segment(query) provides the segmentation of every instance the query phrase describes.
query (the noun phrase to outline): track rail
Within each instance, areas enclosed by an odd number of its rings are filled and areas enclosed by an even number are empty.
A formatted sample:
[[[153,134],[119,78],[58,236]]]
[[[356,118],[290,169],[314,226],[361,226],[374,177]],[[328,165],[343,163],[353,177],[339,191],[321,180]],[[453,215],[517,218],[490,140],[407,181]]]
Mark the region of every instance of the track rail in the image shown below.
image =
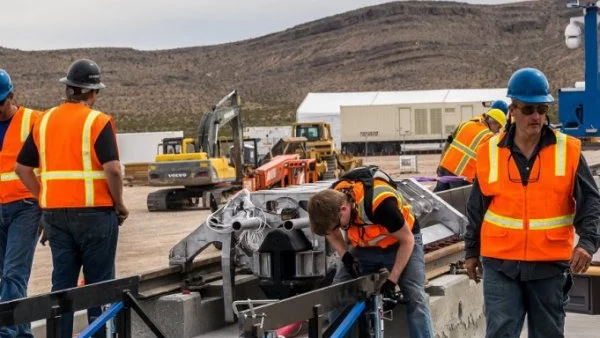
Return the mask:
[[[187,271],[183,272],[181,266],[174,266],[147,271],[139,275],[140,279],[140,284],[137,297],[141,299],[146,299],[177,291],[193,289],[195,290],[200,289],[207,284],[214,281],[222,279],[220,260],[221,260],[220,251],[216,251],[209,254],[203,255],[200,260],[195,261]],[[442,241],[433,243],[424,247],[425,253],[426,275],[428,280],[435,278],[451,271],[453,265],[458,263],[464,259],[464,242],[457,237],[452,237]]]

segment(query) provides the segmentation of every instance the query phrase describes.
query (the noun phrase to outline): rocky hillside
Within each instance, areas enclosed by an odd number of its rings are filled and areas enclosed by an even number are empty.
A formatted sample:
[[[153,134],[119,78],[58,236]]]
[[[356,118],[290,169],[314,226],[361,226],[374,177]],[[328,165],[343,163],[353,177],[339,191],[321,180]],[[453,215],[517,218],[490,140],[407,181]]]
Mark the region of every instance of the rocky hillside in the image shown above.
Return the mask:
[[[581,11],[566,9],[564,0],[543,0],[494,6],[471,5],[448,2],[394,2],[357,10],[311,22],[259,38],[219,45],[156,51],[146,51],[118,48],[78,49],[29,52],[0,48],[1,66],[12,74],[21,103],[42,109],[58,104],[64,89],[57,82],[73,60],[84,57],[94,59],[102,67],[106,89],[101,95],[97,107],[115,116],[120,131],[143,131],[179,129],[193,134],[202,113],[234,88],[238,89],[245,103],[245,119],[249,125],[270,125],[287,123],[293,120],[296,108],[309,91],[348,91],[504,87],[511,73],[520,67],[539,67],[549,76],[554,92],[583,78],[583,50],[568,50],[563,43],[564,28],[572,16],[581,15]]]

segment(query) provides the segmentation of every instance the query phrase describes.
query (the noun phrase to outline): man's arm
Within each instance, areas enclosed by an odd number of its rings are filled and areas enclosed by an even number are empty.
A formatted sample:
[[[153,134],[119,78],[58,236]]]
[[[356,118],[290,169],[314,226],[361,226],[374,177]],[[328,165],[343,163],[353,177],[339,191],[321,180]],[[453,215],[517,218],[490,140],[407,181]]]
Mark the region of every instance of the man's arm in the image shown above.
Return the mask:
[[[597,187],[591,172],[583,155],[581,155],[577,170],[574,188],[574,196],[576,203],[576,210],[574,220],[574,225],[579,236],[579,240],[577,247],[585,249],[591,256],[598,250],[600,243],[600,194]]]
[[[393,266],[388,277],[388,279],[396,283],[398,282],[399,278],[407,264],[414,248],[414,237],[411,230],[408,226],[404,226],[406,222],[398,207],[398,203],[395,197],[388,197],[378,206],[374,212],[374,222],[378,223],[385,227],[399,242],[399,246]]]
[[[23,146],[17,158],[17,162],[15,168],[15,173],[23,183],[28,190],[37,198],[38,198],[40,191],[40,185],[37,177],[34,172],[34,169],[39,167],[39,155],[37,147],[34,142],[32,133],[30,133]]]
[[[482,222],[490,202],[491,198],[483,195],[477,180],[476,178],[473,183],[467,206],[467,212],[468,222],[465,235],[465,259],[474,258],[479,258],[480,254],[480,234]]]
[[[347,251],[348,251],[347,246],[340,229],[337,229],[326,235],[326,239],[335,250],[338,254],[342,258]]]
[[[122,224],[128,216],[128,211],[124,204],[123,197],[123,188],[121,168],[115,134],[112,123],[107,123],[99,135],[94,145],[97,156],[103,168],[111,196],[117,213],[119,218],[119,224]]]

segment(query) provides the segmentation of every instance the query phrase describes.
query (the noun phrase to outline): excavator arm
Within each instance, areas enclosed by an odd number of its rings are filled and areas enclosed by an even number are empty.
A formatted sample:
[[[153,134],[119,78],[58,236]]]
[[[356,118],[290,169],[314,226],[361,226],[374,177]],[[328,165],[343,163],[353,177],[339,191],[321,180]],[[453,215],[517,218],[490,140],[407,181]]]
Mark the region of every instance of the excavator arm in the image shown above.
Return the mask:
[[[243,177],[243,163],[242,144],[243,140],[242,129],[242,110],[239,96],[236,89],[219,101],[210,111],[205,113],[201,118],[198,130],[197,146],[199,151],[206,152],[210,158],[215,158],[219,156],[218,151],[218,140],[220,128],[230,123],[232,128],[233,150],[232,157],[234,165],[236,169],[236,180],[240,182]]]

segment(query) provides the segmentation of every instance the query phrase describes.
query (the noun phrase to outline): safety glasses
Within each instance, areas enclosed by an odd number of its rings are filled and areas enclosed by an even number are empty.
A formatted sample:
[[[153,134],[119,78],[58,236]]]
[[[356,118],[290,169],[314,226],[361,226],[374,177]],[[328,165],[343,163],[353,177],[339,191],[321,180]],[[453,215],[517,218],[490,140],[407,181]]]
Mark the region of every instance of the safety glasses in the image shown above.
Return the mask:
[[[526,104],[522,105],[517,105],[517,106],[521,111],[524,115],[529,116],[536,112],[541,115],[543,115],[547,114],[549,110],[549,106],[545,104],[541,104],[533,105],[529,104]]]
[[[511,167],[511,159],[515,162],[511,152],[509,156],[507,163],[507,169],[509,181],[513,183],[519,183],[523,185],[530,183],[534,183],[539,181],[541,169],[541,158],[539,154],[540,153],[536,154],[536,158],[529,177],[527,181],[523,181],[520,173],[516,165]]]

